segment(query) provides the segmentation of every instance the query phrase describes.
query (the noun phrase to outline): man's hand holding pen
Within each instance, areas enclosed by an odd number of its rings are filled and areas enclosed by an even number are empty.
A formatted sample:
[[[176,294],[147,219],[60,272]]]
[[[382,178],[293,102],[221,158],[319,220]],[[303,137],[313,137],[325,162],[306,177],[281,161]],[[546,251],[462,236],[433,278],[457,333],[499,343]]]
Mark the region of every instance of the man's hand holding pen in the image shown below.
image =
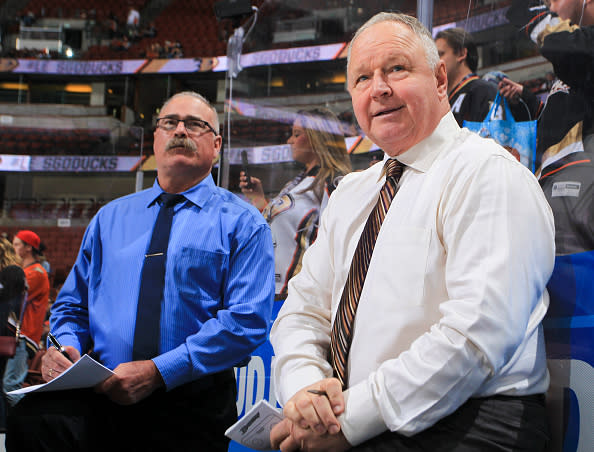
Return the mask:
[[[42,358],[42,363],[41,370],[43,379],[47,382],[57,377],[62,373],[80,358],[80,354],[76,348],[69,346],[62,347],[63,352],[55,346],[50,346]],[[67,358],[64,353],[68,356]]]
[[[272,429],[270,436],[273,447],[280,448],[282,452],[301,450],[331,450],[335,451],[348,450],[350,446],[341,431],[337,418],[344,410],[344,399],[341,384],[336,378],[329,378],[303,389],[293,396],[286,404],[283,411],[286,418]]]

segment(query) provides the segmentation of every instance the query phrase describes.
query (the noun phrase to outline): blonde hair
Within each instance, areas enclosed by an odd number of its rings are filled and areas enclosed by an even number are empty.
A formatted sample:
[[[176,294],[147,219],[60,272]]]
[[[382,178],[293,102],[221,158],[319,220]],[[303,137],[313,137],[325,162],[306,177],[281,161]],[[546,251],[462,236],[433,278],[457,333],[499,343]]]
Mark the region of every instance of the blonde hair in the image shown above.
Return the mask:
[[[342,123],[333,112],[325,108],[317,108],[308,110],[302,110],[297,113],[297,117],[307,136],[313,151],[320,161],[320,169],[313,182],[305,191],[312,190],[321,201],[323,195],[324,185],[328,179],[332,185],[336,178],[347,174],[352,171],[350,160],[346,148]]]
[[[7,266],[14,265],[21,266],[21,260],[16,253],[12,244],[10,241],[3,237],[0,237],[0,270],[6,268]]]

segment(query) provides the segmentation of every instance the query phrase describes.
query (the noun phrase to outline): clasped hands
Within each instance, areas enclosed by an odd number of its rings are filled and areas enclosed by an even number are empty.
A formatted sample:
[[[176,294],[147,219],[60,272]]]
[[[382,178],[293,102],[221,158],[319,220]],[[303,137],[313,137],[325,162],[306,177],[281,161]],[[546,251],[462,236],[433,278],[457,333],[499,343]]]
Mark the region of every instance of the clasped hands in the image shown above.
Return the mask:
[[[283,452],[300,451],[327,451],[340,452],[352,448],[343,434],[337,417],[344,412],[344,398],[340,382],[334,378],[322,380],[299,391],[285,404],[283,412],[285,419],[278,424],[271,430],[270,438],[273,448],[279,449]],[[327,395],[319,395],[307,391],[311,389],[323,392]]]

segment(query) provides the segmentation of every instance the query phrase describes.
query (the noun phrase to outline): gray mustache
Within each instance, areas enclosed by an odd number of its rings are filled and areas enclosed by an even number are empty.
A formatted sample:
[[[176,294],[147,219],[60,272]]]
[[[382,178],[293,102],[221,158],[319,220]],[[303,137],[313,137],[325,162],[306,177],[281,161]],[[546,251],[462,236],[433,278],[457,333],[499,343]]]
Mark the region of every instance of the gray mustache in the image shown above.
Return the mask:
[[[167,143],[166,150],[169,150],[176,147],[183,147],[188,150],[192,151],[196,151],[197,148],[195,143],[191,140],[188,138],[178,137],[174,137],[176,138],[173,138]]]

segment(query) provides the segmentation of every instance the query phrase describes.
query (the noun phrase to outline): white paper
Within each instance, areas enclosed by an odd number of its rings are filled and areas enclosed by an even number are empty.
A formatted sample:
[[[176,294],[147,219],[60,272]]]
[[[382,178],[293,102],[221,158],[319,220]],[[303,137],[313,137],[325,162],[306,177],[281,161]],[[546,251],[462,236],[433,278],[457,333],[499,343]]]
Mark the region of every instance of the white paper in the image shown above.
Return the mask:
[[[112,371],[96,361],[86,354],[84,356],[57,377],[45,384],[35,385],[8,392],[8,394],[24,394],[32,392],[43,392],[92,387],[114,374]]]
[[[225,435],[234,441],[249,448],[257,450],[272,450],[270,439],[270,430],[284,418],[280,410],[275,408],[264,399],[262,399],[251,408],[243,417],[225,431]]]

